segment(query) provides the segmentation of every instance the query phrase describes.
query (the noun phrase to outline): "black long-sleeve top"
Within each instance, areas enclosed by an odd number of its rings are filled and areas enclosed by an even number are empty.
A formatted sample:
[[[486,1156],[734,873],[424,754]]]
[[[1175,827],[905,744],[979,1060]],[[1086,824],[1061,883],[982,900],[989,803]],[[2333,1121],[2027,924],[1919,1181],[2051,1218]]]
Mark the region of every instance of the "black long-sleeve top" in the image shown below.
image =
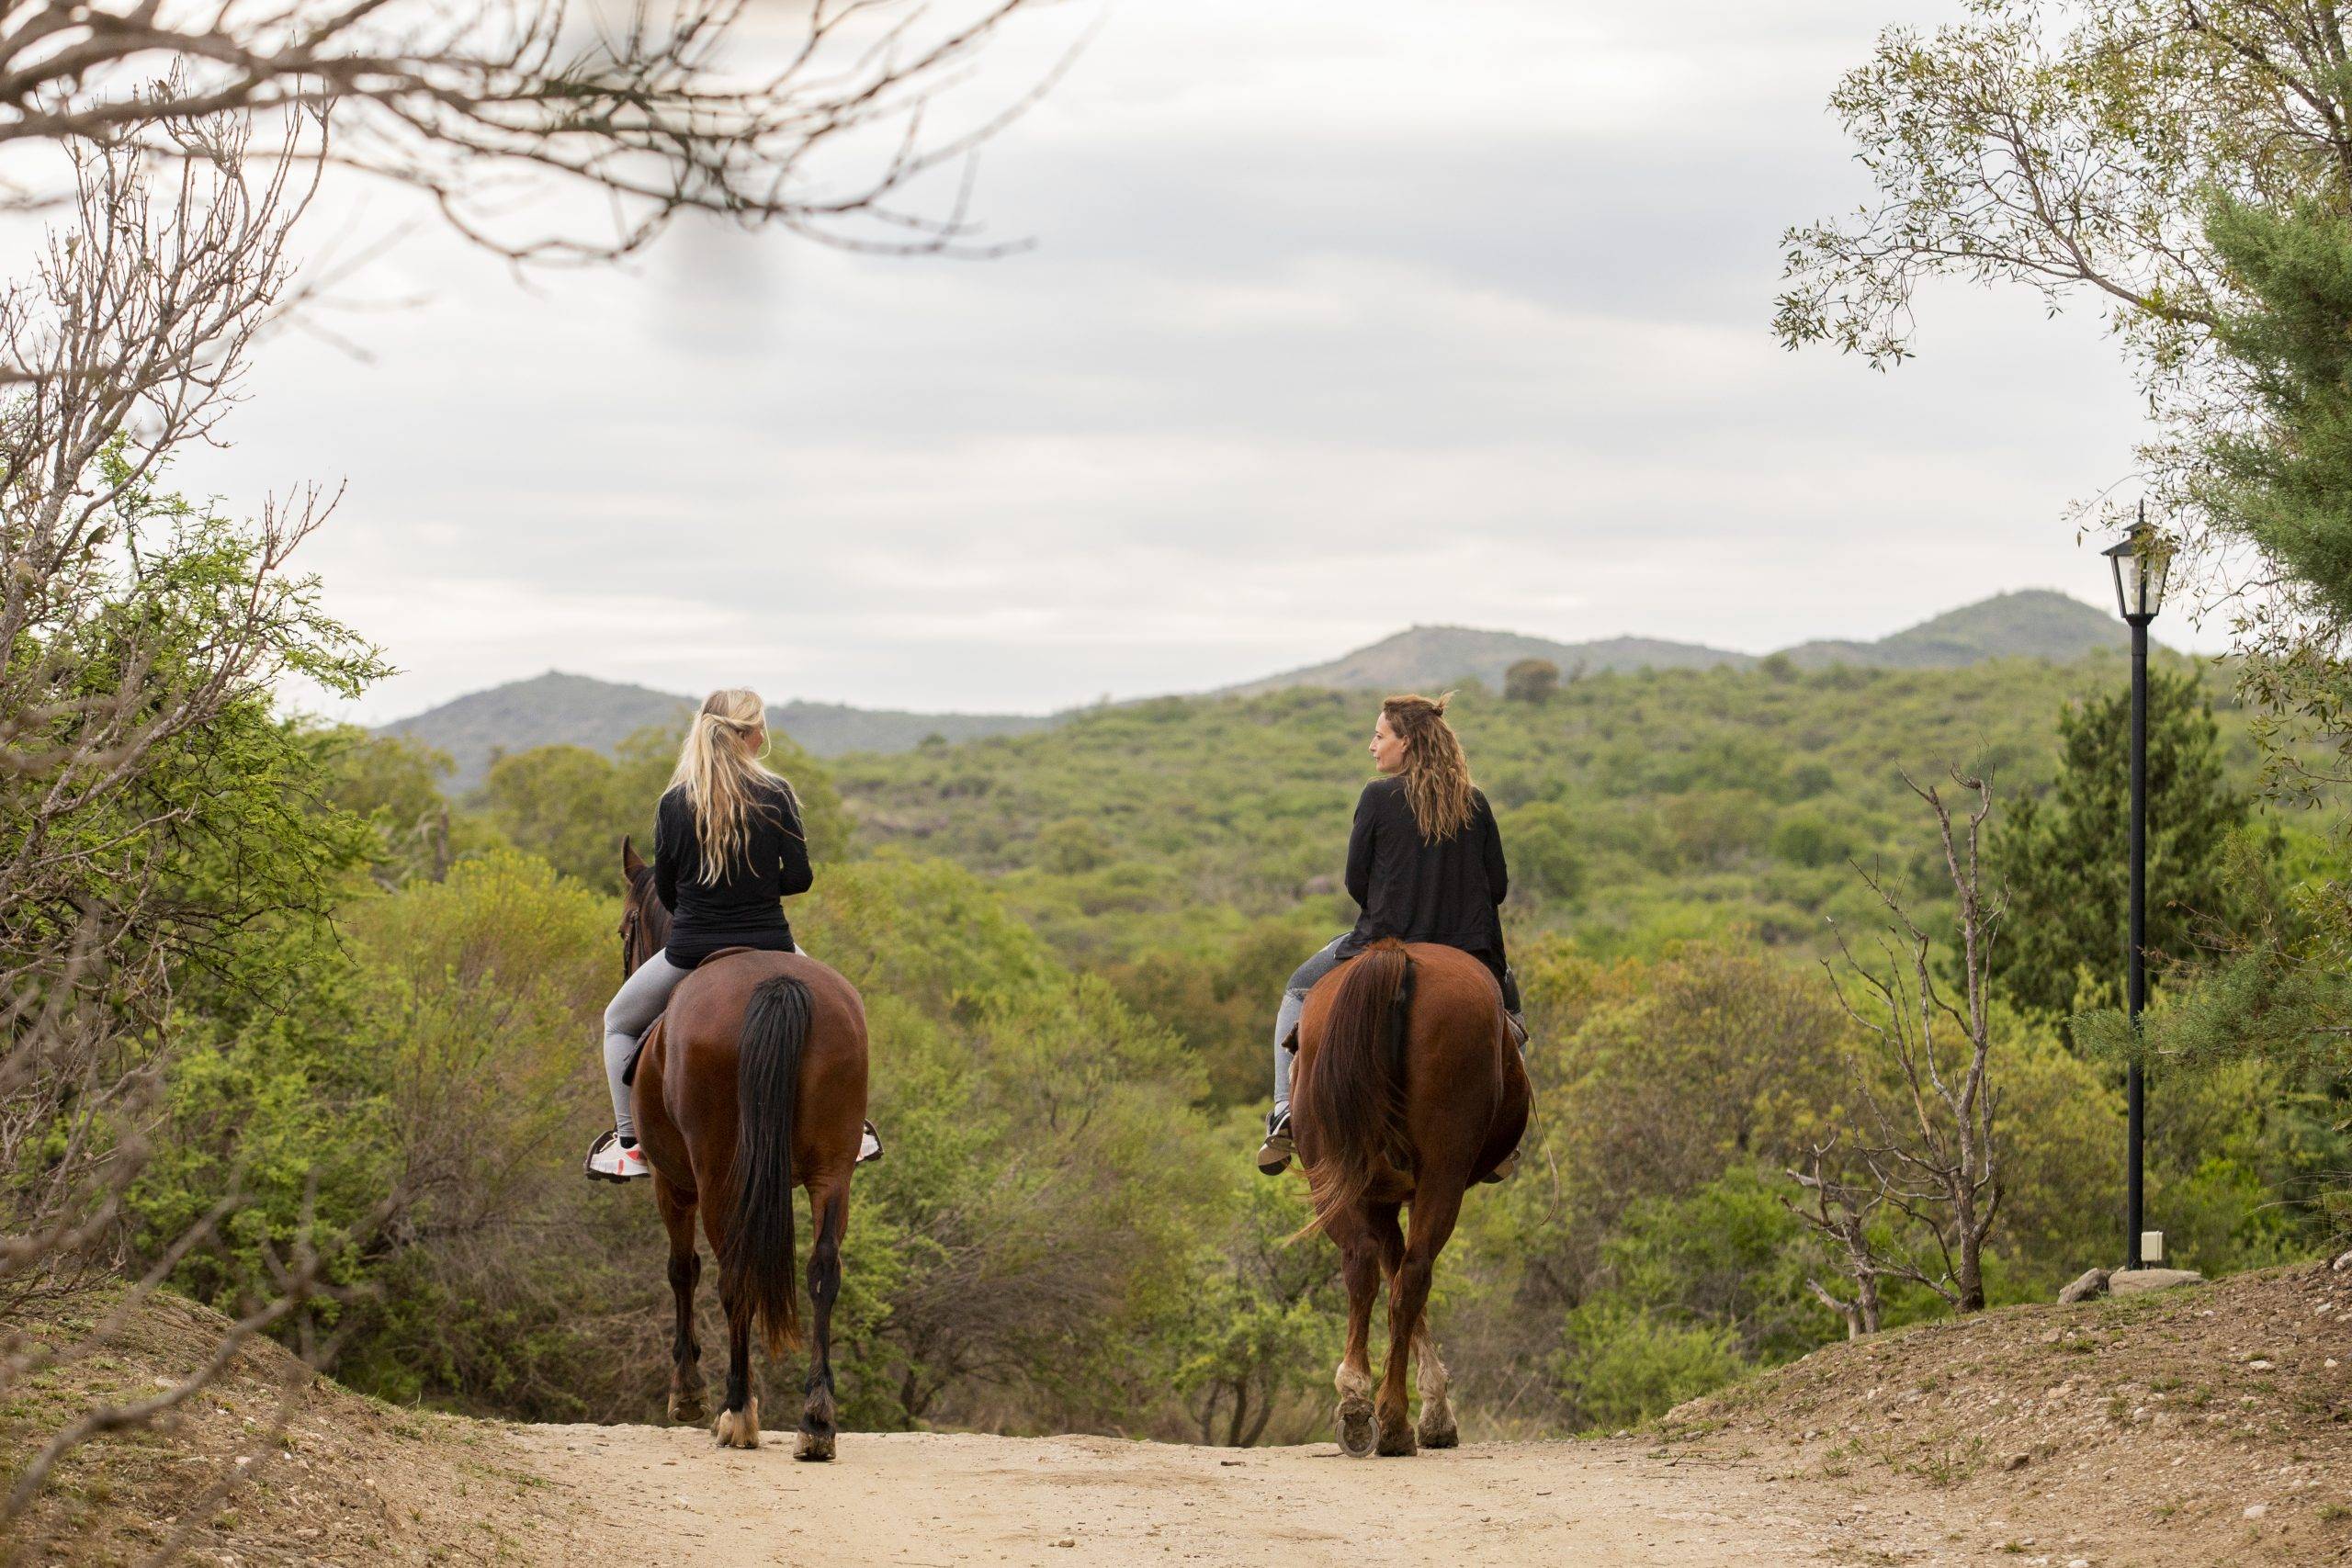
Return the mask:
[[[799,814],[790,791],[779,782],[763,788],[747,813],[745,851],[737,863],[713,884],[702,880],[703,862],[692,808],[683,785],[671,788],[662,798],[657,811],[655,874],[656,894],[673,918],[664,954],[673,964],[690,969],[718,949],[740,946],[787,952],[796,945],[779,900],[808,890],[814,881]]]
[[[1383,936],[1456,947],[1483,960],[1500,980],[1507,962],[1498,908],[1509,889],[1507,867],[1493,811],[1482,793],[1474,790],[1470,821],[1452,838],[1433,844],[1424,840],[1413,815],[1402,778],[1391,776],[1369,783],[1359,798],[1349,846],[1345,885],[1363,910],[1357,924],[1340,943],[1340,957],[1350,957]]]

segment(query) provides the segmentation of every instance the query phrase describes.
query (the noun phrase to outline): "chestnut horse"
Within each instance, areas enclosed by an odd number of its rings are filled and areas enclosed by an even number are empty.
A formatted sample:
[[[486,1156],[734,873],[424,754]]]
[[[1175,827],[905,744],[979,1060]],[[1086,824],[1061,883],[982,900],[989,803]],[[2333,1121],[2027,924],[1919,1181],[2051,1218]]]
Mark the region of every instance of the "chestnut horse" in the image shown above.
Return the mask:
[[[1339,1440],[1348,1455],[1411,1455],[1418,1448],[1406,1386],[1411,1357],[1418,1352],[1422,1404],[1418,1446],[1450,1448],[1459,1441],[1447,1383],[1425,1314],[1434,1262],[1451,1235],[1466,1189],[1494,1169],[1518,1146],[1531,1109],[1531,1085],[1509,1032],[1499,986],[1483,962],[1453,947],[1378,941],[1318,983],[1306,1002],[1295,1066],[1291,1125],[1316,1212],[1313,1223],[1339,1246],[1350,1305],[1346,1347],[1337,1373]],[[1372,1311],[1384,1279],[1389,1298],[1387,1360],[1375,1406],[1367,1355]],[[1410,1235],[1399,1225],[1399,1211],[1410,1208]]]
[[[645,1041],[632,1080],[634,1116],[671,1247],[668,1271],[677,1314],[669,1412],[673,1420],[699,1421],[706,1413],[693,1300],[702,1269],[694,1230],[697,1211],[719,1268],[719,1293],[730,1337],[726,1403],[713,1427],[723,1447],[758,1447],[758,1402],[751,1391],[750,1338],[756,1325],[773,1358],[801,1339],[795,1266],[794,1185],[807,1188],[817,1230],[806,1277],[814,1316],[813,1350],[796,1453],[802,1460],[831,1460],[837,1441],[830,1319],[842,1282],[841,1248],[866,1107],[867,1043],[862,1000],[854,987],[828,966],[797,953],[736,949],[710,955],[680,984]],[[654,891],[652,871],[624,840],[623,972],[663,948],[670,919]]]

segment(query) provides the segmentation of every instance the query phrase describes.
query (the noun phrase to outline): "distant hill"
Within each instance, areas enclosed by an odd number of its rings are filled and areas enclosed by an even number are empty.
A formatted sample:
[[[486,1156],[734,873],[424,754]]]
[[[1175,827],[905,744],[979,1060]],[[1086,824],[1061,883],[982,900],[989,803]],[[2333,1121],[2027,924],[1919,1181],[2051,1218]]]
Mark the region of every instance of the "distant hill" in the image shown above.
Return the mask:
[[[383,728],[378,732],[412,738],[449,754],[457,768],[450,786],[460,793],[481,783],[496,750],[514,751],[565,742],[605,752],[642,728],[681,727],[695,707],[695,699],[645,687],[553,671],[469,694]],[[891,751],[910,750],[934,734],[951,741],[1039,729],[1053,720],[1031,716],[913,713],[798,701],[769,707],[770,726],[819,757],[830,757],[852,750]]]
[[[2004,593],[1941,615],[1875,642],[1809,641],[1783,651],[1803,668],[1819,668],[1838,664],[1894,668],[1956,667],[1996,657],[2034,657],[2063,664],[2098,649],[2128,648],[2130,632],[2120,619],[2057,591],[2040,589]]]
[[[1415,626],[1329,661],[1226,688],[1216,694],[1252,695],[1304,685],[1351,690],[1433,690],[1473,678],[1498,690],[1509,665],[1529,657],[1552,661],[1565,675],[1683,668],[1752,667],[1758,657],[1698,644],[1631,637],[1566,643],[1510,632],[1440,626]],[[1801,667],[1951,668],[1998,657],[2033,657],[2064,664],[2097,649],[2127,646],[2129,633],[2120,620],[2055,590],[2026,590],[2003,594],[1959,608],[1876,641],[1816,640],[1781,650]]]
[[[1473,678],[1498,690],[1509,665],[1527,658],[1549,660],[1567,677],[1608,671],[1755,666],[1754,655],[1689,643],[1629,636],[1567,643],[1521,634],[1453,626],[1414,626],[1332,660],[1229,687],[1209,695],[1256,695],[1295,688],[1432,692]],[[551,671],[468,695],[384,728],[383,733],[411,736],[448,753],[457,765],[453,786],[461,792],[481,782],[494,752],[567,741],[606,751],[642,728],[680,725],[695,705],[689,697],[639,686]],[[2030,657],[2064,664],[2098,649],[2124,647],[2129,635],[2120,620],[2054,590],[2007,592],[1956,609],[1874,642],[1813,640],[1781,651],[1807,670],[1837,665],[1897,669],[1951,668],[1997,657]],[[797,701],[770,708],[771,725],[819,757],[910,751],[933,735],[951,742],[1052,728],[1068,716],[919,713]]]
[[[770,725],[817,756],[829,757],[852,751],[895,752],[911,750],[933,736],[952,742],[993,736],[1027,733],[1054,726],[1058,716],[911,712],[901,710],[867,709],[842,705],[796,701],[769,708]]]
[[[1570,644],[1514,633],[1437,626],[1412,627],[1329,661],[1226,688],[1219,694],[1251,695],[1301,686],[1394,691],[1441,687],[1471,677],[1498,689],[1510,664],[1530,658],[1551,660],[1566,674],[1607,671],[1751,665],[1753,656],[1699,645],[1629,637]]]

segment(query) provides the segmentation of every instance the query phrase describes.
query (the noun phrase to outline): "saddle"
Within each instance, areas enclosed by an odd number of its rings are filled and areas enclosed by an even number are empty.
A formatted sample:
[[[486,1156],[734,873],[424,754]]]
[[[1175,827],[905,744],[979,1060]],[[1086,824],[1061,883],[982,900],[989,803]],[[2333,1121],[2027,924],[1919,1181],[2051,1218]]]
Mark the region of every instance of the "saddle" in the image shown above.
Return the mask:
[[[633,1087],[636,1071],[646,1049],[666,1024],[666,1006],[664,1011],[639,1037],[637,1047],[623,1069],[621,1080],[624,1085]],[[718,949],[707,955],[701,962],[706,964],[717,959],[740,953],[775,951],[769,949],[756,949],[739,945]]]

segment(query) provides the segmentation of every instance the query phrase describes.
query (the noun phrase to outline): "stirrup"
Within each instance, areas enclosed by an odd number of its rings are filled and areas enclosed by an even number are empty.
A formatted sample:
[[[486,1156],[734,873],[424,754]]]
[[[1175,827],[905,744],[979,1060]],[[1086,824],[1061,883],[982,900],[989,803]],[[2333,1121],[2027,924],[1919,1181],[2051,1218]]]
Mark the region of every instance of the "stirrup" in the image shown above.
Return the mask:
[[[652,1172],[640,1145],[635,1148],[620,1148],[616,1132],[607,1129],[594,1143],[583,1163],[583,1174],[592,1179],[618,1183],[648,1178]]]
[[[1269,1115],[1267,1135],[1256,1157],[1257,1168],[1268,1177],[1279,1176],[1286,1170],[1294,1156],[1295,1148],[1287,1109]]]
[[[1479,1184],[1498,1184],[1509,1179],[1516,1173],[1521,1158],[1521,1151],[1515,1147],[1494,1169],[1479,1179]]]

